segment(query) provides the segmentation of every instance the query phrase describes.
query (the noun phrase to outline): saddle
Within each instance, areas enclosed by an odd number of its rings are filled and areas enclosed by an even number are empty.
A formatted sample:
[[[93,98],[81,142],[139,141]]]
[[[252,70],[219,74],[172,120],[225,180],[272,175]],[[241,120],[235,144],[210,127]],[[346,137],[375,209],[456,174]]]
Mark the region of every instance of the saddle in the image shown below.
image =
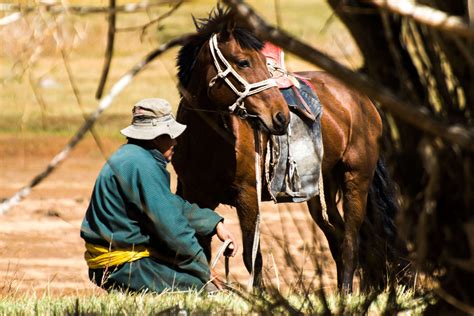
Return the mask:
[[[322,106],[312,84],[303,78],[290,73],[286,69],[284,65],[284,54],[282,49],[270,43],[266,43],[263,49],[263,53],[267,58],[267,65],[281,92],[288,104],[290,111],[290,121],[287,134],[283,135],[272,135],[268,141],[265,159],[265,177],[268,191],[271,197],[276,203],[285,202],[304,202],[319,194],[319,180],[323,155],[323,147],[321,129]]]

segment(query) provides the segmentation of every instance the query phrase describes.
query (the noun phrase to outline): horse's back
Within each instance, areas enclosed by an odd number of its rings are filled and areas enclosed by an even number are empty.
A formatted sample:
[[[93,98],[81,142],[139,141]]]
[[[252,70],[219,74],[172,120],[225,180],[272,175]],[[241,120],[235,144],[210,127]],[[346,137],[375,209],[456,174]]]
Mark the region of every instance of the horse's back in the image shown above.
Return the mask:
[[[328,73],[319,71],[309,71],[305,72],[299,72],[296,74],[303,77],[311,82],[319,98],[323,108],[323,114],[321,119],[323,139],[325,154],[323,168],[327,170],[332,168],[338,161],[350,159],[354,160],[354,164],[358,160],[365,160],[373,156],[376,160],[378,157],[378,141],[382,133],[382,122],[379,114],[375,106],[368,97],[349,87]]]

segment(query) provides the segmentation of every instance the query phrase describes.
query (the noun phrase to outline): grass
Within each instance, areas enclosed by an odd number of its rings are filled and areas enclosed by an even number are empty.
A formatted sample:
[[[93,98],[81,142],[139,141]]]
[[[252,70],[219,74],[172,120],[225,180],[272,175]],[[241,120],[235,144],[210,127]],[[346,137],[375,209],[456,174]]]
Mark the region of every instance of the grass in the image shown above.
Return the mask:
[[[86,315],[137,314],[141,315],[148,314],[156,314],[167,310],[173,315],[177,315],[180,310],[186,310],[199,313],[206,313],[229,310],[235,313],[242,313],[247,312],[250,308],[249,304],[242,299],[232,294],[219,294],[211,296],[202,295],[197,292],[183,293],[172,293],[169,292],[158,295],[154,294],[126,294],[120,293],[102,294],[95,296],[79,296],[53,297],[49,296],[35,297],[25,297],[18,299],[4,299],[0,301],[0,315],[36,314],[45,315],[67,314]]]
[[[281,314],[285,315],[297,311],[307,314],[321,314],[325,312],[325,306],[318,295],[314,294],[307,296],[291,293],[283,296],[283,301],[280,296],[264,293],[253,296],[241,295],[230,292],[223,292],[211,295],[194,291],[189,292],[167,292],[160,294],[127,294],[116,292],[107,294],[102,292],[96,295],[74,296],[66,296],[62,297],[45,295],[38,297],[34,295],[18,297],[4,297],[0,299],[0,315],[53,315],[60,314],[91,315],[118,314],[122,315],[135,314],[145,315],[162,313],[167,315],[212,314]],[[372,301],[367,309],[368,315],[378,315],[394,306],[389,305],[389,292],[385,291],[373,298],[368,295],[350,295],[346,296],[332,295],[327,297],[330,313],[337,314],[357,313],[363,311],[368,300]],[[397,310],[410,313],[410,315],[417,315],[422,313],[426,305],[413,291],[400,287],[396,291]]]

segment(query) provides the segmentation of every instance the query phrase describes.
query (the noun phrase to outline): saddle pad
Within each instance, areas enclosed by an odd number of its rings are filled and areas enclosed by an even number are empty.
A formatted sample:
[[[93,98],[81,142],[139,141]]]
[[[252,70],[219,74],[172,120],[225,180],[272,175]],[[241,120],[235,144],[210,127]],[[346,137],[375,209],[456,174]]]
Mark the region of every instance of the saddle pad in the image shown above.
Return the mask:
[[[320,112],[320,107],[319,100],[317,96],[314,92],[311,86],[304,80],[300,78],[295,77],[295,79],[298,83],[298,87],[295,85],[284,89],[280,88],[280,90],[288,104],[289,108],[299,115],[304,119],[309,120],[308,124],[314,123],[316,119],[316,115]]]
[[[268,142],[265,165],[267,188],[272,199],[276,202],[304,202],[319,194],[319,188],[318,184],[323,154],[323,147],[321,131],[321,122],[322,108],[319,99],[310,86],[299,78],[300,84],[299,97],[292,88],[280,90],[290,106],[290,122],[287,134],[283,135],[272,135]],[[301,97],[315,120],[310,120],[307,116],[302,114],[297,108],[302,106]]]
[[[270,42],[266,42],[263,47],[261,51],[266,58],[267,64],[268,69],[272,75],[272,77],[276,82],[280,89],[287,88],[291,87],[294,84],[288,75],[285,67],[284,58],[284,51],[279,47],[275,45]]]

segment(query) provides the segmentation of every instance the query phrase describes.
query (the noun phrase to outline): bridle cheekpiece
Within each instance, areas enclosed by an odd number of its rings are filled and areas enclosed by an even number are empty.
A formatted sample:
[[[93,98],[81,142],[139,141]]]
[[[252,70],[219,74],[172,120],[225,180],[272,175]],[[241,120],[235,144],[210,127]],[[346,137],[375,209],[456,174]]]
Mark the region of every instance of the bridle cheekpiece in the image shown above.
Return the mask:
[[[251,116],[256,117],[256,116],[248,114],[243,101],[246,97],[260,92],[273,87],[278,87],[275,79],[270,78],[265,80],[250,84],[236,72],[225,58],[218,47],[217,34],[213,34],[209,41],[209,46],[217,72],[217,75],[210,80],[209,84],[209,88],[213,87],[219,78],[224,80],[227,84],[238,96],[237,100],[229,107],[229,111],[244,119]],[[244,91],[239,91],[232,83],[227,76],[230,74],[232,74],[244,87]],[[224,71],[221,67],[219,61],[227,68]]]

